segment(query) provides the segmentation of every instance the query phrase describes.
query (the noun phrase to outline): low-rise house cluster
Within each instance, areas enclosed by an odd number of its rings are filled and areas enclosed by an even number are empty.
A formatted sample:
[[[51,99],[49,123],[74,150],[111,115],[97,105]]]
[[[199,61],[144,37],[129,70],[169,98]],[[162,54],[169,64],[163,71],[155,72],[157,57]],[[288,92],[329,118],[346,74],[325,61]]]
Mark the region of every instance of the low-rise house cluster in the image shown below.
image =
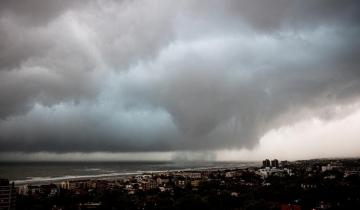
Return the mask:
[[[203,196],[209,194],[220,196],[242,203],[245,196],[250,193],[262,192],[266,196],[262,199],[268,199],[266,205],[275,209],[302,209],[303,204],[306,208],[319,209],[328,209],[335,205],[340,206],[346,206],[346,202],[357,202],[360,198],[350,193],[338,201],[311,198],[317,202],[308,204],[303,197],[294,198],[286,203],[271,196],[273,191],[282,193],[280,186],[284,190],[288,189],[299,190],[305,195],[309,192],[313,193],[334,188],[333,190],[342,189],[355,189],[353,185],[360,178],[359,167],[360,163],[341,161],[319,160],[288,162],[290,161],[264,160],[262,167],[222,169],[210,169],[194,171],[174,171],[147,173],[137,175],[98,179],[83,179],[65,180],[55,183],[36,185],[20,185],[16,187],[17,194],[36,200],[49,199],[65,196],[79,200],[76,204],[76,209],[95,209],[103,205],[107,197],[100,197],[105,193],[113,193],[126,197],[125,202],[136,203],[138,209],[146,209],[147,207],[160,205],[161,194],[171,200],[175,200],[183,196],[200,194]],[[62,205],[54,204],[51,209],[62,209]]]

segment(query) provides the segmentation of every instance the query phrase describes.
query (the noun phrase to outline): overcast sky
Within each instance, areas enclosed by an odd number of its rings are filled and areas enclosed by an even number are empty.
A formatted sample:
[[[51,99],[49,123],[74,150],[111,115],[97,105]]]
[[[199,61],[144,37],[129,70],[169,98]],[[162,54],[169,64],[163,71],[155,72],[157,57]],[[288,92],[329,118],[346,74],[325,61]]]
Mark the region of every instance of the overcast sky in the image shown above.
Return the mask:
[[[178,1],[158,0],[89,1],[55,0],[1,0],[0,5],[0,160],[82,160],[258,160],[266,157],[292,159],[327,157],[345,157],[360,156],[360,2],[355,0],[265,0],[182,0]]]

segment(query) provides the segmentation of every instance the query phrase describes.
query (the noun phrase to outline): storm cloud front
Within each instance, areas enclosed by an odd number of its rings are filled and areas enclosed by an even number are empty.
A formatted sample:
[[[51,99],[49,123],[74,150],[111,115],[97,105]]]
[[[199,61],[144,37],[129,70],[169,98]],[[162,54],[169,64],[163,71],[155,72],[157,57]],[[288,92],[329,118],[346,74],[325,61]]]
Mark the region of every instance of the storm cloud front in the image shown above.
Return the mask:
[[[46,152],[50,153],[133,152],[211,151],[231,149],[255,149],[264,135],[271,131],[315,118],[323,122],[330,122],[343,119],[360,109],[360,2],[355,0],[320,0],[316,1],[292,0],[224,0],[177,1],[157,0],[90,1],[22,0],[1,0],[0,8],[0,153],[19,152],[23,153]]]

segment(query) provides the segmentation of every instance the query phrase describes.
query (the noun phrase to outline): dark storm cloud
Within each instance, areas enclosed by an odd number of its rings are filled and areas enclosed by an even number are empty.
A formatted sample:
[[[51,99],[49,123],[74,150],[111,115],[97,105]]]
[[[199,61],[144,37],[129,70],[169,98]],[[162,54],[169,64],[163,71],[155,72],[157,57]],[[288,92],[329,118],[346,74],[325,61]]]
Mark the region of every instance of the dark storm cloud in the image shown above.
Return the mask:
[[[261,53],[245,46],[240,42],[230,42],[233,54],[233,47],[239,45],[238,51],[230,58],[222,55],[223,51],[213,53],[218,46],[210,47],[210,53],[204,49],[197,52],[197,48],[202,46],[193,46],[176,56],[182,58],[173,63],[161,62],[153,68],[164,69],[160,77],[150,78],[147,86],[143,87],[143,82],[131,83],[127,89],[130,95],[145,95],[133,100],[141,100],[135,103],[142,103],[144,97],[158,106],[165,106],[184,135],[182,139],[187,140],[182,146],[200,149],[206,147],[212,148],[244,146],[250,147],[269,129],[293,122],[305,117],[318,116],[325,118],[335,105],[352,103],[358,99],[360,87],[359,80],[358,62],[354,60],[351,65],[344,65],[348,59],[333,52],[332,44],[323,47],[321,54],[316,54],[317,47],[300,47],[300,52],[287,52],[292,45],[288,46],[287,40],[276,40],[271,41],[281,42],[284,46],[274,48],[268,45],[270,52]],[[252,57],[253,61],[242,60],[243,51]],[[346,45],[342,46],[355,53],[356,51]],[[235,66],[224,68],[224,63]],[[138,74],[146,74],[147,67],[142,67],[146,70]],[[266,41],[258,43],[267,45]],[[257,53],[251,56],[252,52]],[[348,52],[344,54],[352,54]]]
[[[41,31],[41,27],[45,27],[51,21],[75,5],[74,1],[67,0],[63,1],[47,0],[36,0],[32,1],[20,0],[15,1],[9,0],[0,1],[0,16],[1,20],[0,25],[0,41],[2,50],[0,56],[0,70],[10,70],[19,66],[21,62],[31,57],[43,54],[48,50],[52,42],[51,37],[46,37],[44,31]]]
[[[79,1],[75,3],[71,1],[35,1],[30,4],[28,1],[3,1],[0,18],[0,98],[1,96],[0,118],[5,118],[15,114],[27,112],[37,103],[50,106],[63,102],[77,102],[94,98],[98,93],[105,74],[112,71],[121,71],[141,58],[151,57],[162,43],[167,41],[169,22],[165,17],[168,13],[156,15],[158,8],[148,3],[125,1],[85,1]],[[149,17],[143,20],[139,13]],[[153,31],[150,27],[156,27]]]
[[[155,2],[142,0],[132,1],[39,1],[32,4],[20,1],[3,1],[0,5],[0,133],[1,151],[49,151],[53,152],[94,151],[149,151],[194,150],[253,147],[267,131],[311,117],[319,117],[326,120],[339,116],[346,111],[337,111],[359,102],[360,90],[360,45],[359,36],[360,6],[358,1],[300,1],[280,0],[258,1],[251,0],[235,1],[219,1],[211,0],[170,2],[164,1]]]
[[[305,1],[299,0],[268,0],[270,1],[256,0],[226,1],[205,0],[193,1],[186,7],[187,11],[198,18],[203,18],[212,19],[213,22],[217,22],[226,25],[235,26],[244,21],[252,27],[257,30],[274,32],[279,29],[287,28],[293,30],[302,30],[306,28],[320,27],[326,24],[353,25],[357,25],[360,19],[360,10],[358,2],[351,0],[340,1],[334,0]]]

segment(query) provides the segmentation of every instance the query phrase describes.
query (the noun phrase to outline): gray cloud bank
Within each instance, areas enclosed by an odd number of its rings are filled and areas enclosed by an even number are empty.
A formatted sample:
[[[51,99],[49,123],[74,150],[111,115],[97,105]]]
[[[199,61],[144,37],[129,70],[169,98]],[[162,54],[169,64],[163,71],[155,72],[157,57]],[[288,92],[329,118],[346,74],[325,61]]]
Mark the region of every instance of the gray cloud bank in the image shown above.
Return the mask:
[[[146,151],[205,150],[233,148],[252,148],[267,131],[311,117],[317,117],[328,120],[348,112],[348,107],[359,102],[360,92],[360,5],[357,1],[249,0],[153,1],[140,0],[130,1],[31,1],[5,1],[0,2],[0,152],[39,152]]]

